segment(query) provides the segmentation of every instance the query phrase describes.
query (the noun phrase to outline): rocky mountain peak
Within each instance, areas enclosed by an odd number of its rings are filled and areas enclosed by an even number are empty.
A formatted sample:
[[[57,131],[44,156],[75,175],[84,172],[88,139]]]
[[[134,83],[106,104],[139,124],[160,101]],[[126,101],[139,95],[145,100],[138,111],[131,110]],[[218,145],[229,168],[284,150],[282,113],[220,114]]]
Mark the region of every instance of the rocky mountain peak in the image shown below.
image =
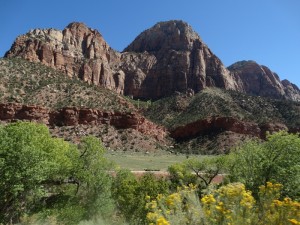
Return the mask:
[[[249,94],[254,95],[274,98],[281,99],[289,99],[299,101],[300,99],[300,94],[299,90],[297,86],[292,84],[288,81],[282,82],[277,74],[273,72],[267,67],[263,65],[259,65],[256,61],[248,60],[250,61],[241,61],[237,62],[230,66],[228,68],[235,77],[239,86],[237,90]]]
[[[35,29],[28,32],[28,33],[17,38],[12,47],[4,56],[9,58],[19,56],[33,62],[40,62],[51,67],[62,71],[71,77],[78,77],[87,82],[103,86],[109,89],[114,90],[119,93],[123,93],[124,87],[124,74],[117,69],[114,65],[119,63],[120,54],[110,48],[99,32],[86,26],[85,24],[77,22],[71,23],[62,31],[51,29]]]
[[[186,23],[182,21],[173,20],[171,21],[157,23],[157,24],[141,33],[123,52],[125,64],[123,69],[128,76],[139,78],[128,83],[131,88],[135,90],[134,95],[139,98],[156,99],[173,94],[175,92],[181,92],[196,93],[206,87],[211,87],[211,86],[228,89],[236,89],[236,84],[233,78],[229,72],[224,66],[219,58],[213,54],[209,48],[204,44],[198,34]],[[140,63],[146,60],[142,57],[137,57],[142,55],[147,57],[149,63]],[[128,62],[128,58],[137,60],[131,60],[131,67]],[[130,90],[126,90],[124,94],[130,94]]]
[[[202,42],[199,36],[192,28],[189,24],[180,20],[170,20],[172,21],[160,22],[158,23],[151,28],[146,30],[139,35],[124,51],[127,52],[145,52],[143,51],[152,52],[157,52],[161,50],[165,51],[171,49],[177,51],[185,51],[193,49],[193,44],[196,40],[200,43]]]
[[[19,36],[5,56],[9,58],[16,57],[21,57],[33,62],[40,62],[46,65],[64,72],[71,77],[78,77],[84,81],[110,89],[119,93],[142,99],[158,99],[179,92],[194,94],[208,87],[214,87],[235,90],[250,94],[274,98],[283,98],[295,100],[300,100],[300,92],[298,88],[289,82],[281,82],[278,75],[265,66],[260,65],[254,61],[244,61],[238,62],[227,68],[223,64],[219,58],[212,52],[190,25],[180,20],[170,20],[172,21],[160,22],[144,31],[121,53],[114,51],[106,42],[98,31],[90,28],[83,23],[75,22],[71,23],[62,31],[54,29],[34,29],[24,35]]]

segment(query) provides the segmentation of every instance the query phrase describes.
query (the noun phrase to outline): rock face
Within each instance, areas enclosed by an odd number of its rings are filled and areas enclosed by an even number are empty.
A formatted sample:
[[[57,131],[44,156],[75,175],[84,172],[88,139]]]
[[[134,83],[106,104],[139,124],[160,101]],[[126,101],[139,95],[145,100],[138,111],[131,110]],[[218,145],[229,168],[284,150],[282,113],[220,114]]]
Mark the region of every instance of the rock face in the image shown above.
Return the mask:
[[[30,61],[39,62],[62,71],[69,76],[74,76],[93,84],[102,86],[120,93],[142,99],[158,99],[179,92],[191,93],[198,92],[207,87],[215,87],[235,90],[250,94],[276,98],[282,98],[294,100],[300,100],[300,90],[288,81],[281,82],[276,74],[270,71],[267,67],[259,65],[253,61],[239,62],[230,66],[227,70],[218,57],[214,55],[193,29],[184,21],[172,20],[174,21],[161,22],[143,32],[121,53],[117,52],[110,48],[99,32],[88,27],[82,23],[71,23],[62,31],[51,29],[35,29],[24,35],[18,37],[9,51],[6,53],[5,57],[22,57]]]
[[[278,75],[272,72],[268,67],[258,64],[254,61],[241,61],[232,65],[228,68],[235,77],[238,84],[238,88],[237,90],[248,94],[279,99],[288,99],[298,101],[300,100],[300,92],[299,88],[295,85],[286,80],[281,82]]]
[[[40,62],[46,65],[60,70],[64,72],[69,76],[73,76],[81,78],[83,80],[96,85],[102,85],[109,89],[114,90],[122,94],[124,89],[124,82],[125,76],[123,72],[116,69],[116,66],[119,62],[119,53],[111,49],[105,41],[100,33],[96,30],[91,29],[82,23],[71,23],[62,31],[51,29],[35,29],[24,35],[18,37],[9,51],[5,55],[5,57],[14,57],[19,56],[33,62]]]
[[[229,131],[240,134],[245,134],[260,138],[266,138],[266,132],[271,132],[269,133],[277,132],[281,130],[286,130],[291,132],[295,132],[295,128],[288,129],[286,125],[279,123],[269,123],[260,125],[253,122],[249,122],[243,121],[230,117],[210,117],[212,118],[207,118],[203,120],[199,120],[174,129],[170,132],[170,136],[179,141],[191,139],[196,137],[200,135],[206,135],[212,133],[218,133],[226,131]]]
[[[141,98],[153,98],[155,99],[170,95],[177,91],[184,92],[191,90],[198,92],[204,88],[212,86],[228,89],[236,89],[236,83],[233,76],[229,72],[223,65],[221,61],[217,58],[203,42],[197,33],[193,31],[191,27],[186,23],[181,21],[160,22],[153,27],[143,32],[124,50],[123,56],[125,63],[121,66],[128,76],[137,78],[135,83],[128,85],[135,87],[134,96]],[[130,89],[126,89],[124,94],[131,94]],[[130,61],[131,66],[128,66],[128,61]]]
[[[23,105],[19,104],[8,103],[6,104],[0,104],[0,120],[6,121],[23,120],[33,121],[43,123],[47,125],[66,126],[73,126],[81,124],[89,124],[94,125],[105,124],[113,126],[119,129],[134,129],[146,135],[152,136],[158,140],[161,140],[166,137],[167,133],[165,129],[151,122],[136,112],[130,113],[108,112],[104,112],[100,110],[92,109],[81,109],[73,107],[65,108],[59,109],[61,110],[52,111],[49,109],[44,107]]]

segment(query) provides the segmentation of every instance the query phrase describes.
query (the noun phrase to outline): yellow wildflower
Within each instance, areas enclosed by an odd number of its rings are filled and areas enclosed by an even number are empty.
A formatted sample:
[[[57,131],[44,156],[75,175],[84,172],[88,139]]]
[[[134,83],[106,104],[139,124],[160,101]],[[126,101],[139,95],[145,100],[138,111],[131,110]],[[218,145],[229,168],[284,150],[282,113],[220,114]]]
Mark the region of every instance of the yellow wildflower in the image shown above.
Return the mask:
[[[244,189],[242,196],[242,198],[240,202],[241,205],[250,209],[252,208],[254,203],[255,203],[254,197],[252,195],[250,191],[245,191]]]
[[[279,207],[283,205],[283,202],[279,200],[273,200],[273,203],[274,205]]]
[[[149,212],[148,211],[146,218],[147,216],[147,220],[152,221],[156,220],[158,216],[158,214],[157,213]]]
[[[162,194],[158,194],[156,198],[158,201],[162,199],[163,197],[163,195]]]
[[[170,225],[170,224],[165,218],[161,216],[161,217],[157,219],[156,224],[157,225]]]
[[[170,195],[169,195],[166,200],[166,203],[168,207],[171,207],[181,202],[181,197],[179,193],[174,193]]]
[[[205,195],[201,200],[202,203],[205,204],[210,204],[216,202],[216,201],[213,195],[211,194],[207,195]]]
[[[292,224],[296,225],[300,225],[300,222],[295,219],[288,219],[288,221]]]

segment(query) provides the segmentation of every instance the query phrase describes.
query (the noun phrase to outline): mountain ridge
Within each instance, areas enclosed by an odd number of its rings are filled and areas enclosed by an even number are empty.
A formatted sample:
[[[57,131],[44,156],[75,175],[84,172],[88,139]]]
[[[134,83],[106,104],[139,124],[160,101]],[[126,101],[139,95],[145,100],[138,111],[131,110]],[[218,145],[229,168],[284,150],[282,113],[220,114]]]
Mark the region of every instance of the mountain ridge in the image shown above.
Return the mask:
[[[278,75],[268,68],[253,61],[239,61],[226,68],[221,61],[208,47],[194,30],[186,22],[174,20],[158,23],[143,32],[121,52],[114,51],[106,42],[98,31],[90,28],[82,23],[71,23],[62,31],[54,29],[35,29],[24,35],[19,36],[6,54],[6,58],[0,59],[0,123],[22,120],[36,121],[48,124],[53,136],[61,137],[76,143],[82,136],[93,135],[100,138],[108,149],[135,152],[151,152],[164,151],[203,154],[219,154],[227,152],[239,143],[252,138],[265,138],[267,132],[275,132],[281,130],[292,132],[300,132],[300,91],[298,87],[286,80],[281,81]]]
[[[238,70],[232,66],[226,68],[221,61],[207,46],[196,32],[186,22],[179,20],[173,20],[158,23],[143,32],[121,52],[114,51],[106,42],[98,31],[87,27],[84,23],[72,22],[62,31],[51,29],[35,29],[18,37],[4,57],[21,57],[30,61],[39,62],[62,71],[71,77],[77,77],[85,81],[113,90],[118,93],[141,99],[157,99],[169,96],[176,92],[192,92],[197,93],[207,87],[216,87],[228,90],[235,90],[245,93],[280,99],[300,100],[300,91],[298,87],[288,81],[281,82],[277,74],[273,73],[269,68],[254,63],[246,64]],[[259,85],[256,80],[260,80]]]
[[[216,88],[206,88],[198,93],[175,93],[171,96],[155,101],[148,101],[134,100],[116,93],[110,90],[85,82],[78,78],[70,77],[59,71],[39,63],[34,63],[20,58],[0,59],[0,124],[20,120],[33,121],[48,124],[52,135],[77,143],[83,135],[93,135],[101,139],[106,148],[116,151],[141,152],[150,152],[154,153],[160,151],[180,152],[202,154],[217,154],[227,152],[237,144],[250,138],[263,138],[267,131],[272,132],[284,129],[290,132],[300,132],[300,102],[273,99],[245,94],[235,91]]]

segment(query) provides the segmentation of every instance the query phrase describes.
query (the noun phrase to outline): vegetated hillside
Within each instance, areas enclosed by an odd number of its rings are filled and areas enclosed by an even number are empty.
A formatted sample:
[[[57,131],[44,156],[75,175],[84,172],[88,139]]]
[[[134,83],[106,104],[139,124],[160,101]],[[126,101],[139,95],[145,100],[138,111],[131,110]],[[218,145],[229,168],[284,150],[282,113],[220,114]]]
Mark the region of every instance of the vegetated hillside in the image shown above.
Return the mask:
[[[70,78],[63,73],[39,63],[33,63],[20,58],[2,58],[0,61],[0,102],[4,103],[9,102],[26,104],[43,106],[56,109],[68,106],[92,108],[98,108],[107,111],[113,110],[114,111],[124,112],[136,110],[126,99],[112,91],[86,83],[74,77]]]
[[[63,73],[39,63],[33,63],[23,59],[17,58],[10,59],[0,59],[0,103],[14,103],[8,106],[9,110],[17,111],[13,108],[15,103],[22,105],[33,105],[30,109],[34,110],[35,105],[36,107],[35,117],[42,116],[39,107],[46,107],[53,111],[66,107],[72,107],[88,109],[97,109],[108,114],[124,115],[125,119],[129,115],[127,122],[132,123],[136,123],[136,121],[131,121],[131,115],[135,116],[143,122],[145,122],[143,118],[135,107],[128,99],[123,96],[99,86],[91,85],[83,81],[76,78],[70,78]],[[130,128],[126,129],[113,126],[109,124],[81,124],[54,126],[50,126],[50,130],[53,135],[74,142],[78,142],[82,136],[91,135],[99,137],[107,148],[113,150],[136,152],[157,151],[164,149],[169,141],[163,138],[160,140],[156,139],[153,135],[149,135],[139,131],[139,128],[134,129]],[[155,123],[152,127],[147,128],[155,134]],[[29,119],[33,111],[24,113],[29,115]],[[104,119],[109,121],[109,117]]]
[[[71,78],[58,71],[38,63],[32,63],[20,58],[0,59],[0,103],[18,103],[26,105],[34,105],[46,107],[55,110],[65,107],[70,107],[97,109],[108,112],[137,113],[141,112],[150,120],[167,128],[173,138],[174,151],[209,154],[226,152],[240,142],[250,138],[263,136],[263,132],[270,130],[278,130],[285,127],[295,131],[299,130],[300,124],[300,103],[291,101],[271,99],[243,94],[238,92],[213,88],[207,88],[196,94],[191,93],[185,94],[179,92],[169,97],[153,102],[149,101],[145,102],[132,100],[107,89],[87,83],[76,78]],[[157,151],[168,148],[173,143],[168,139],[158,140],[133,129],[120,129],[107,124],[98,125],[92,124],[77,124],[70,126],[58,126],[50,127],[53,135],[75,142],[79,141],[80,137],[88,134],[98,136],[109,149],[122,151],[137,152]],[[211,118],[233,118],[233,121],[223,120],[211,121]],[[155,133],[156,129],[149,131],[147,133]],[[199,124],[201,120],[205,122]]]
[[[186,94],[178,94],[151,103],[148,107],[144,109],[144,115],[151,120],[168,128],[173,136],[176,140],[175,148],[179,151],[190,153],[194,153],[211,154],[227,152],[233,147],[240,143],[250,138],[264,137],[267,131],[276,131],[282,129],[288,129],[293,132],[299,131],[300,123],[300,103],[291,101],[281,100],[277,100],[255,96],[246,95],[235,91],[231,91],[214,88],[208,88],[193,96]]]
[[[146,108],[144,111],[144,115],[154,121],[171,129],[188,124],[192,122],[210,117],[232,117],[244,121],[249,121],[261,124],[271,122],[283,123],[289,127],[293,127],[300,126],[300,103],[298,102],[282,100],[277,100],[255,96],[248,95],[234,91],[231,91],[214,88],[207,88],[192,97],[185,94],[177,94],[151,103],[150,107]]]

